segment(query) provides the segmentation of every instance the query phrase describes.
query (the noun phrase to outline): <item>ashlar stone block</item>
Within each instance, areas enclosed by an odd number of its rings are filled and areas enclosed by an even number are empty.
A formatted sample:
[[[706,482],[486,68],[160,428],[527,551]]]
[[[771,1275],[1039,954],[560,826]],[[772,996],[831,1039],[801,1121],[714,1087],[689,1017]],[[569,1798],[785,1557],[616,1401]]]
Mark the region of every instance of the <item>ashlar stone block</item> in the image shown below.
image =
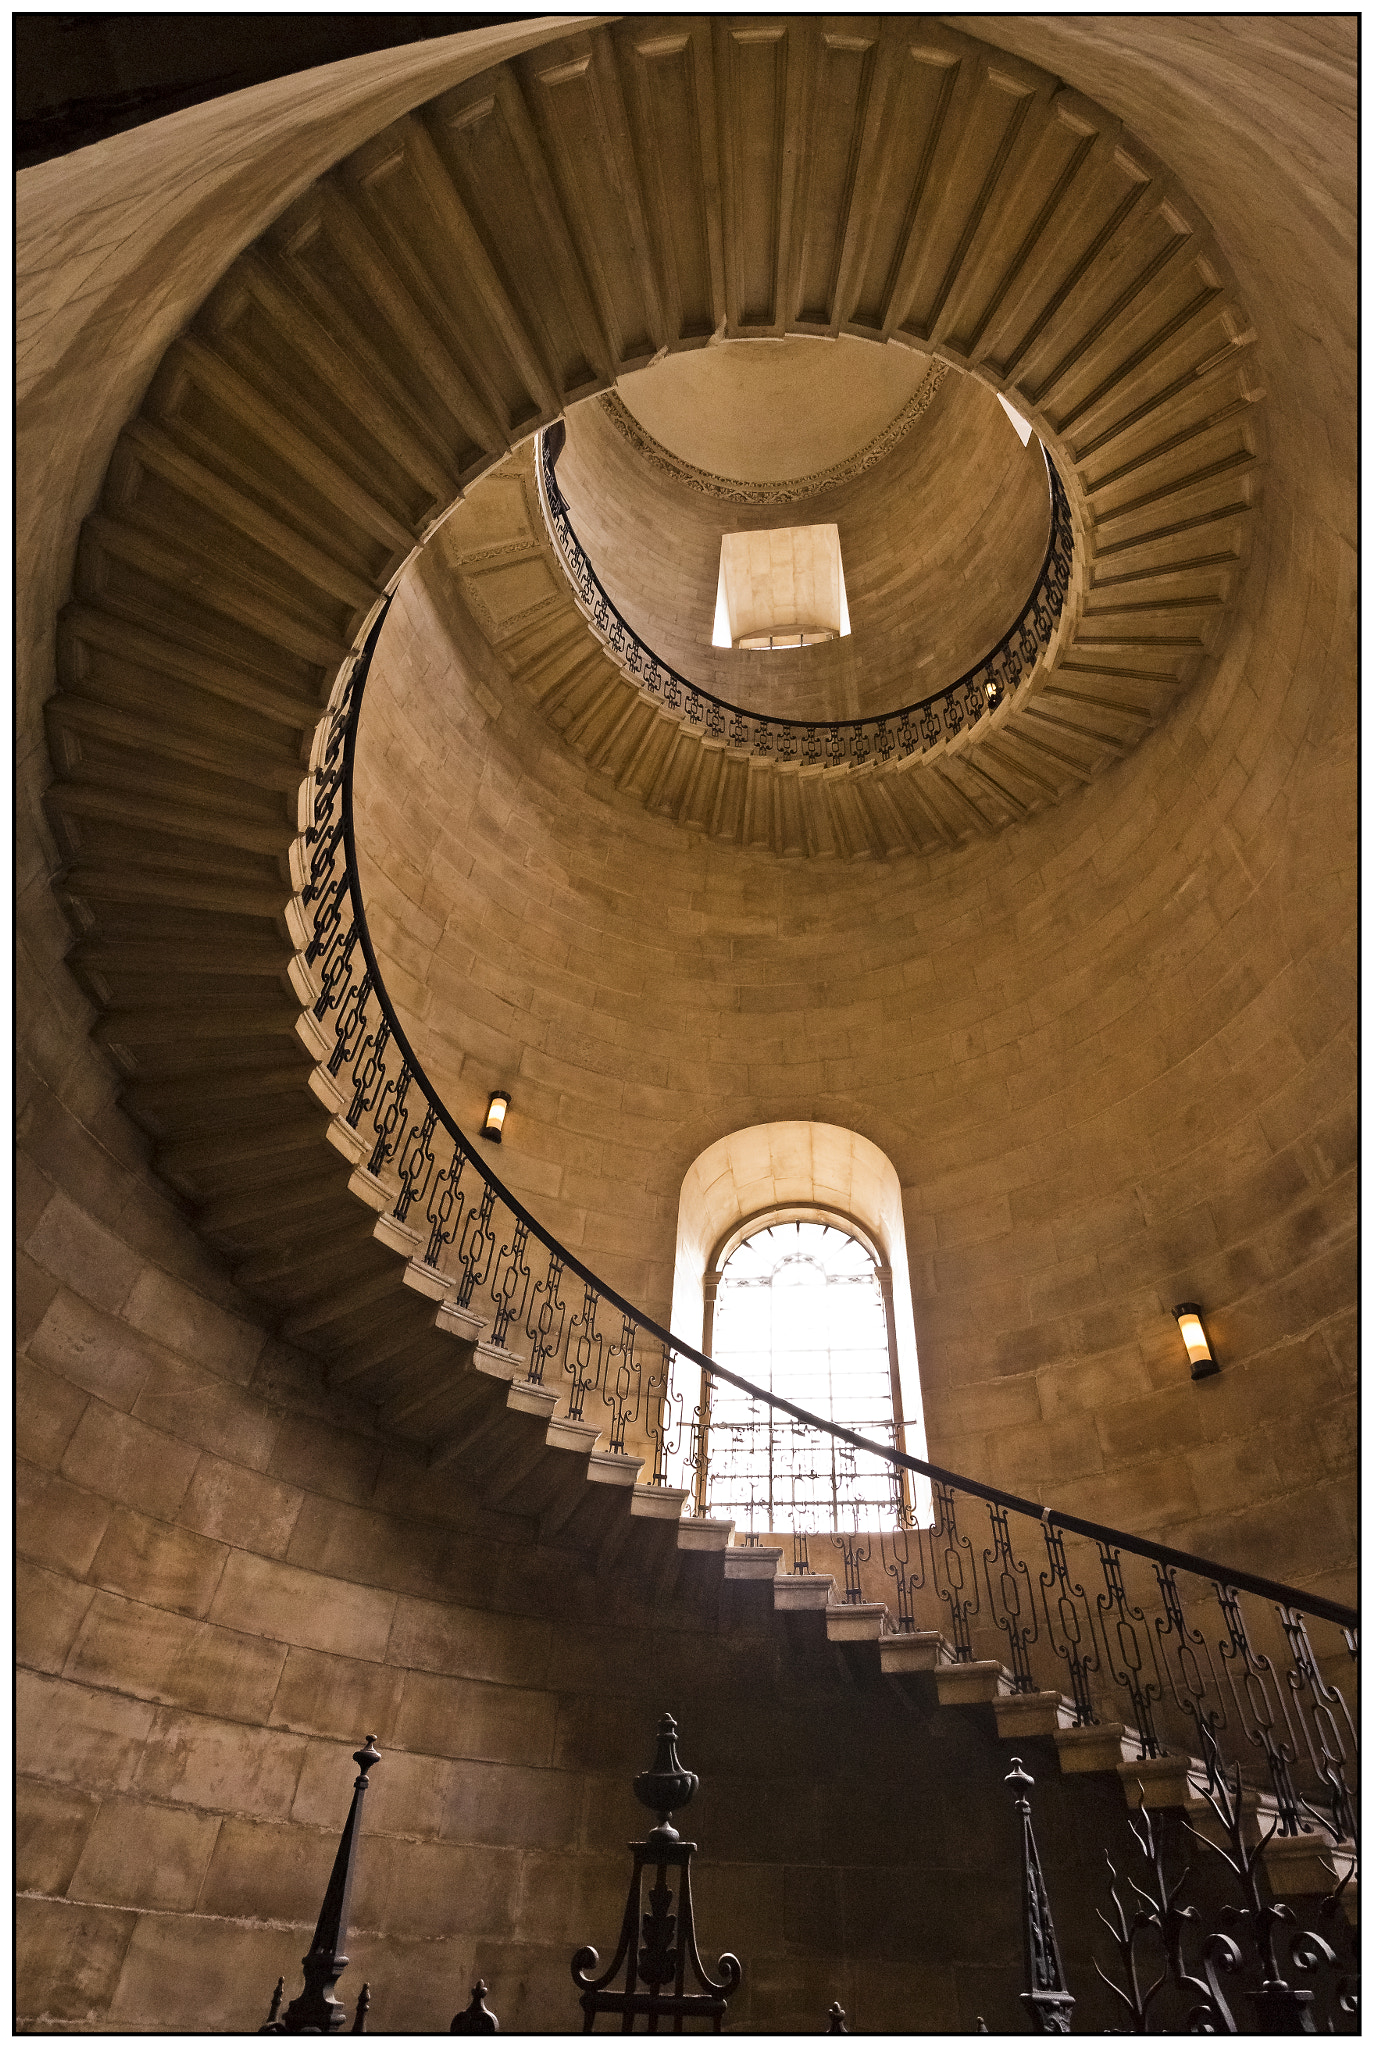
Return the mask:
[[[68,1888],[68,1896],[116,1905],[189,1910],[195,1905],[220,1825],[219,1816],[153,1805],[140,1799],[106,1798],[86,1840],[82,1856]]]

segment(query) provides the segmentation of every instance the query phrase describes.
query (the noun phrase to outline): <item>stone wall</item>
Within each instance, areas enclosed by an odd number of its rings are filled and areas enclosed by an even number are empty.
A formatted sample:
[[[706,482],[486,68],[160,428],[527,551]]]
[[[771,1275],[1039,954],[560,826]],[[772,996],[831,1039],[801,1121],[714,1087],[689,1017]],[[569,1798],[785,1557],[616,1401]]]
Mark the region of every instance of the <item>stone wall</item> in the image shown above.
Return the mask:
[[[1348,1589],[1353,1539],[1354,1090],[1353,697],[1347,638],[1354,558],[1344,539],[1274,479],[1240,624],[1162,729],[1080,794],[997,838],[927,859],[842,866],[743,853],[656,819],[591,771],[545,726],[484,641],[442,559],[423,557],[403,584],[377,653],[358,746],[365,889],[393,991],[439,1089],[471,1128],[495,1085],[514,1091],[500,1168],[548,1226],[650,1314],[666,1314],[680,1179],[699,1150],[732,1129],[795,1117],[854,1128],[890,1155],[901,1177],[932,1456],[1069,1509],[1329,1591]],[[1223,1373],[1194,1387],[1170,1311],[1183,1298],[1202,1302]]]
[[[775,1617],[767,1585],[722,1585],[718,1557],[692,1557],[670,1593],[659,1524],[637,1524],[619,1570],[596,1576],[579,1554],[545,1547],[517,1516],[490,1514],[326,1402],[313,1367],[263,1333],[135,1170],[36,1087],[25,1111],[20,1206],[17,2022],[24,2031],[242,2031],[260,2025],[278,1974],[293,1995],[347,1804],[358,1738],[374,1732],[383,1752],[366,1803],[344,1995],[371,1982],[373,2030],[442,2031],[480,1973],[506,2030],[577,2030],[570,1955],[590,1939],[609,1957],[623,1909],[628,1840],[647,1823],[628,1792],[664,1707],[679,1714],[686,1758],[706,1779],[689,1830],[703,1845],[696,1897],[707,1964],[729,1945],[745,1960],[737,2018],[751,2028],[812,2030],[836,1996],[864,2028],[970,2031],[977,2013],[1012,2027],[1019,1979],[1014,1828],[991,1719],[900,1696],[862,1661],[835,1664],[821,1617]],[[1092,1907],[1102,1892],[1101,1847],[1121,1841],[1124,1805],[1114,1783],[1061,1779],[1049,1745],[1034,1759],[1046,1866],[1088,2012]]]
[[[857,876],[724,856],[617,804],[501,691],[499,667],[462,622],[416,651],[428,601],[417,577],[405,589],[368,717],[369,880],[398,993],[464,1118],[513,1062],[512,1178],[651,1309],[667,1302],[677,1171],[722,1129],[771,1115],[831,1114],[883,1142],[903,1172],[932,1435],[942,1456],[1343,1594],[1348,1588],[1354,1121],[1351,183],[1343,161],[1339,27],[1168,20],[977,20],[977,34],[1013,42],[1114,106],[1190,181],[1261,315],[1274,430],[1262,545],[1230,651],[1140,754],[1070,804],[986,850]],[[80,523],[158,357],[233,258],[314,176],[401,110],[560,24],[487,32],[476,56],[430,45],[197,109],[20,178],[23,515],[20,536],[19,1126],[20,2014],[31,2028],[252,2026],[304,1947],[364,1731],[384,1745],[367,1819],[350,1990],[371,1974],[379,2023],[442,2025],[480,1967],[507,2028],[565,2019],[571,1947],[614,1934],[647,1726],[670,1703],[702,1771],[703,1939],[744,1952],[751,2023],[809,2024],[837,1994],[860,2025],[964,2027],[1010,2016],[1003,1756],[976,1720],[910,1718],[742,1603],[719,1622],[683,1597],[645,1621],[631,1575],[594,1584],[518,1522],[451,1499],[319,1396],[313,1369],[270,1337],[154,1181],[68,971],[39,799],[48,771],[40,718]],[[1050,1877],[1065,1928],[1087,1923],[1074,1865],[1088,1811],[1119,1813],[1116,1789],[1064,1783],[1038,1769]],[[1193,1391],[1165,1307],[1184,1291],[1205,1301],[1225,1371]],[[402,749],[439,739],[457,813],[426,820]],[[472,926],[419,921],[426,881]]]

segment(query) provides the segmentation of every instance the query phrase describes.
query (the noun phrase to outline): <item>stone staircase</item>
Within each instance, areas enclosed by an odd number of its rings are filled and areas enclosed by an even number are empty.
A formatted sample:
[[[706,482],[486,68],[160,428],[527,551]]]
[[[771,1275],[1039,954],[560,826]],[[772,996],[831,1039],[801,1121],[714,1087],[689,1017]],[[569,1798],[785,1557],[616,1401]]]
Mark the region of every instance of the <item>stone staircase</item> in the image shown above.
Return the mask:
[[[494,636],[499,655],[571,746],[651,808],[729,840],[791,854],[885,857],[991,831],[1091,776],[1161,715],[1212,644],[1242,570],[1260,457],[1249,327],[1206,230],[1168,176],[1101,111],[1045,74],[932,22],[899,19],[834,36],[821,22],[634,19],[578,33],[463,85],[397,123],[312,187],[229,271],[153,379],[84,529],[46,722],[54,771],[45,806],[65,862],[55,890],[75,934],[68,964],[99,1013],[94,1033],[122,1075],[120,1102],[152,1142],[154,1167],[280,1334],[316,1358],[329,1389],[490,1503],[511,1503],[606,1568],[624,1555],[666,1587],[702,1553],[720,1553],[725,1577],[768,1580],[773,1603],[900,1686],[933,1684],[942,1708],[993,1711],[1006,1737],[1050,1736],[1064,1768],[1144,1775],[1150,1801],[1190,1802],[1192,1760],[1145,1772],[1122,1758],[1129,1730],[1068,1728],[1059,1695],[1011,1695],[999,1664],[956,1664],[941,1637],[892,1634],[885,1607],[835,1603],[831,1581],[781,1573],[771,1552],[730,1546],[731,1524],[683,1517],[684,1492],[644,1484],[641,1460],[610,1449],[463,1306],[453,1278],[426,1265],[345,1116],[299,901],[313,736],[338,669],[409,558],[487,471],[525,492],[530,552],[550,547],[531,501],[534,430],[664,350],[704,345],[713,334],[846,333],[912,344],[1003,389],[1056,449],[1082,545],[1071,619],[1039,688],[976,741],[894,777],[817,776],[764,791],[751,767],[668,729],[610,661],[562,583],[544,612]],[[458,565],[480,569],[481,536]]]
[[[302,764],[324,699],[380,594],[475,481],[500,464],[526,490],[534,429],[664,349],[702,346],[714,334],[847,333],[914,344],[1004,390],[1053,445],[1071,500],[1081,568],[1072,631],[1016,721],[981,720],[978,740],[897,775],[775,775],[692,740],[629,692],[562,584],[544,612],[495,635],[499,653],[570,743],[649,806],[716,835],[792,855],[885,856],[992,830],[1091,775],[1149,725],[1194,673],[1236,589],[1259,470],[1249,327],[1206,231],[1170,177],[1106,115],[1047,75],[932,22],[864,24],[837,38],[820,23],[768,17],[757,31],[685,17],[637,18],[575,34],[471,81],[404,118],[316,184],[237,262],[166,357],[120,443],[81,542],[46,720],[54,773],[45,806],[65,862],[55,890],[76,935],[69,964],[99,1012],[95,1033],[123,1075],[121,1102],[153,1141],[155,1166],[267,1315],[412,1440],[448,1444],[484,1405],[460,1370],[472,1346],[405,1282],[337,1168],[337,1105],[301,1012],[285,915]],[[773,106],[778,64],[799,89]],[[528,501],[528,548],[549,545]]]
[[[811,1617],[809,1627],[822,1630],[837,1660],[873,1680],[875,1669],[908,1709],[915,1703],[941,1711],[992,1713],[997,1739],[1023,1753],[1030,1744],[1054,1756],[1058,1772],[1067,1778],[1088,1774],[1118,1779],[1128,1807],[1176,1812],[1207,1841],[1224,1842],[1205,1792],[1208,1780],[1205,1761],[1183,1751],[1147,1758],[1137,1729],[1113,1720],[1078,1727],[1072,1699],[1054,1690],[1016,1692],[1012,1672],[997,1659],[959,1661],[950,1640],[937,1629],[899,1630],[885,1602],[839,1600],[832,1575],[784,1571],[785,1548],[762,1543],[725,1552],[724,1577],[768,1586],[776,1613]],[[1290,1902],[1330,1895],[1346,1879],[1340,1902],[1351,1924],[1358,1924],[1357,1848],[1351,1841],[1336,1845],[1320,1834],[1285,1837],[1274,1834],[1263,1850],[1264,1869],[1275,1898]],[[1246,1780],[1245,1836],[1253,1845],[1278,1821],[1278,1808],[1271,1792]]]

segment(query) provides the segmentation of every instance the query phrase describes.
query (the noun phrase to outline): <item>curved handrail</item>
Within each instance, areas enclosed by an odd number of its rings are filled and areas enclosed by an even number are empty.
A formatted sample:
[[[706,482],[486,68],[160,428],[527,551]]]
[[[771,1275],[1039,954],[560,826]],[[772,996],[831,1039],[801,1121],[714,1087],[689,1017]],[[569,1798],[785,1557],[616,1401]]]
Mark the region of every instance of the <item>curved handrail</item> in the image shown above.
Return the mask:
[[[596,1275],[546,1229],[481,1158],[443,1102],[418,1059],[386,989],[366,917],[357,858],[353,786],[359,718],[370,667],[392,600],[387,596],[350,670],[343,744],[342,781],[342,836],[345,868],[358,938],[373,993],[404,1064],[432,1113],[485,1186],[549,1254],[668,1354],[690,1360],[712,1378],[724,1381],[752,1399],[892,1466],[978,1498],[993,1507],[1042,1521],[1047,1529],[1064,1530],[1171,1570],[1183,1570],[1227,1588],[1235,1588],[1324,1619],[1348,1630],[1357,1627],[1358,1611],[1318,1595],[1035,1502],[871,1440],[760,1387],[724,1367],[647,1316]]]
[[[874,717],[801,719],[766,715],[733,704],[685,678],[649,648],[611,599],[577,536],[554,470],[566,437],[561,419],[539,433],[536,471],[545,519],[581,609],[604,644],[644,693],[683,715],[706,736],[760,757],[810,766],[862,766],[869,760],[905,759],[969,728],[1015,692],[1047,647],[1062,614],[1070,582],[1074,545],[1070,507],[1056,468],[1040,443],[1050,485],[1051,515],[1048,542],[1033,588],[1013,623],[989,653],[953,681],[921,699]]]

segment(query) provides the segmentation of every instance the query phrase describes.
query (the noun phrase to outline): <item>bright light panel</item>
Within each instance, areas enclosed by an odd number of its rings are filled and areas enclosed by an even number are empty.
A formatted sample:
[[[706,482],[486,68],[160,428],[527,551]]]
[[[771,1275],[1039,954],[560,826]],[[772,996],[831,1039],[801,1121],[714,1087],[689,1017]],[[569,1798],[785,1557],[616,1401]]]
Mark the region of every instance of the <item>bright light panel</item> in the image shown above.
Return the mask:
[[[1030,423],[1010,404],[1004,395],[998,393],[999,402],[1014,426],[1022,444],[1026,446],[1033,430]]]

